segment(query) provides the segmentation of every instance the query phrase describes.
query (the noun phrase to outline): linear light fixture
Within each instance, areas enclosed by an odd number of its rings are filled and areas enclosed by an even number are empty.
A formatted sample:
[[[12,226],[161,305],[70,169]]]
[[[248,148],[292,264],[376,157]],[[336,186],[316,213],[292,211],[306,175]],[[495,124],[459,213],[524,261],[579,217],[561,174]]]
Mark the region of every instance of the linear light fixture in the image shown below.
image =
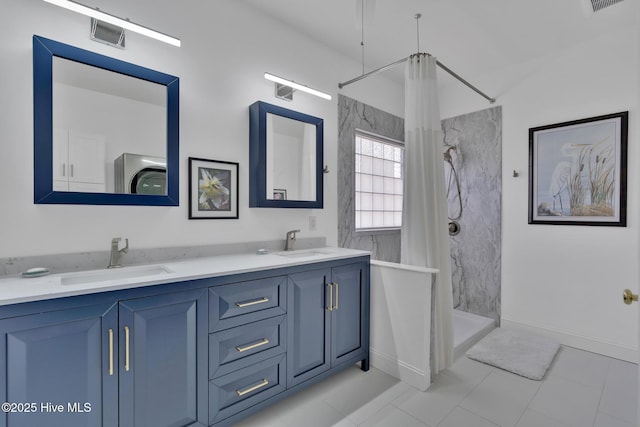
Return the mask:
[[[269,73],[264,74],[265,79],[275,82],[275,83],[290,87],[294,89],[309,93],[314,95],[328,100],[332,99],[331,95],[325,93],[309,87],[304,85],[299,84],[289,80],[273,75]]]
[[[146,36],[175,46],[180,47],[181,41],[178,39],[143,26],[132,22],[84,5],[71,0],[44,0],[44,1],[72,11],[100,20]]]

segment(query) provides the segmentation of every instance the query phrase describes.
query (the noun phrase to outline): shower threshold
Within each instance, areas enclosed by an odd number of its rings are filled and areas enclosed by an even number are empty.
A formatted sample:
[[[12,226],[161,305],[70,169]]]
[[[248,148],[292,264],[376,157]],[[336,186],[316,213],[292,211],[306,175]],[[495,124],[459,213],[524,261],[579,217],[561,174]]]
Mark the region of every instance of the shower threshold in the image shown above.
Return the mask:
[[[454,361],[465,354],[467,350],[479,341],[496,327],[496,323],[494,319],[488,318],[474,314],[455,309],[453,313],[454,356]]]

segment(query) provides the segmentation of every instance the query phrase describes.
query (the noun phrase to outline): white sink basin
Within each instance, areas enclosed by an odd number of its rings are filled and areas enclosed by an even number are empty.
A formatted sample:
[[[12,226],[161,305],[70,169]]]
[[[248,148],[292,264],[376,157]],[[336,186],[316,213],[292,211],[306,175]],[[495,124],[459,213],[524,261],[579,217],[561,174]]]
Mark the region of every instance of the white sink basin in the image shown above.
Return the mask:
[[[289,258],[302,258],[318,256],[330,255],[332,253],[328,251],[310,249],[312,250],[298,250],[279,252],[273,254],[279,256]]]
[[[141,278],[167,274],[174,272],[167,267],[160,265],[155,266],[127,267],[114,269],[98,270],[76,273],[70,273],[61,276],[60,285],[73,285],[86,284],[116,280],[123,280],[135,278]]]

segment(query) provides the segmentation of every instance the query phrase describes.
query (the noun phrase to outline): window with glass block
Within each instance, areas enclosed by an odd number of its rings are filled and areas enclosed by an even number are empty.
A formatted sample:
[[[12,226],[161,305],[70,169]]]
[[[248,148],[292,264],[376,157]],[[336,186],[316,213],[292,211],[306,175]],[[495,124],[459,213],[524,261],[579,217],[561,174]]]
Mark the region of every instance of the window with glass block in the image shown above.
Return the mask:
[[[392,228],[399,228],[402,224],[403,165],[403,144],[380,136],[360,132],[356,132],[355,143],[355,217],[356,230]]]

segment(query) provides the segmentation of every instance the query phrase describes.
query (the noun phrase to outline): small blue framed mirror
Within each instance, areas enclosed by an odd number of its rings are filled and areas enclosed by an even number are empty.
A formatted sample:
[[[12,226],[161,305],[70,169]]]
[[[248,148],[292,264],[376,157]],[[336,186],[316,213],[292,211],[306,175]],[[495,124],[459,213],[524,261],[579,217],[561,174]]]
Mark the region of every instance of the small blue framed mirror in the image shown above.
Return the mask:
[[[250,186],[249,193],[250,207],[285,208],[323,208],[323,119],[259,101],[250,106]]]
[[[153,70],[34,35],[33,40],[34,116],[34,203],[39,204],[152,205],[163,206],[179,206],[179,78]]]

